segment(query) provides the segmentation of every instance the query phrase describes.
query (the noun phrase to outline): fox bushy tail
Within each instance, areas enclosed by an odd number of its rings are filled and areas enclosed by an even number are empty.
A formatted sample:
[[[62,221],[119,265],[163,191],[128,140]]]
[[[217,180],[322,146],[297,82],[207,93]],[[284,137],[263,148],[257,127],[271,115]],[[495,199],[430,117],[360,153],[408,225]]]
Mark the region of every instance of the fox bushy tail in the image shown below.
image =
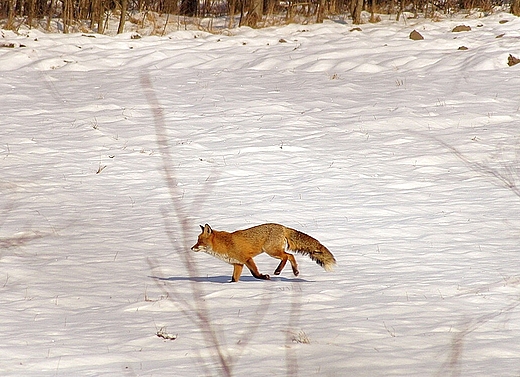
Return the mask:
[[[302,232],[287,227],[286,237],[288,248],[291,251],[299,253],[308,256],[319,265],[323,267],[327,271],[331,271],[336,263],[336,260],[330,251],[316,239]]]

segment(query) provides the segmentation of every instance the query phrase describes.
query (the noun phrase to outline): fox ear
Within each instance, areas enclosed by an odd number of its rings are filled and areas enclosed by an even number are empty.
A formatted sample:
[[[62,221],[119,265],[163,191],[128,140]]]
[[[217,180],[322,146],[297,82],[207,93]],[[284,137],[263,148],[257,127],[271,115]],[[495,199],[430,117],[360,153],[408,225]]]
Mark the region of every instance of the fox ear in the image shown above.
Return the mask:
[[[212,232],[212,231],[211,227],[207,224],[206,223],[203,229],[203,232],[209,234],[213,233]]]
[[[203,233],[205,228],[203,227],[205,226],[199,225],[201,229],[201,230]]]

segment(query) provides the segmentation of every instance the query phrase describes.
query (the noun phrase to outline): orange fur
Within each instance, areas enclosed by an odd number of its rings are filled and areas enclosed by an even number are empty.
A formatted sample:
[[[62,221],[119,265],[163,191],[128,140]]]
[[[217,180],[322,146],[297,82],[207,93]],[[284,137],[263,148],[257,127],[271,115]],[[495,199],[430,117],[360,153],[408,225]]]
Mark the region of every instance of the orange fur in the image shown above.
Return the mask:
[[[249,269],[255,278],[269,280],[270,276],[259,272],[253,258],[263,252],[281,261],[274,273],[276,275],[280,274],[288,260],[296,277],[299,273],[295,257],[285,251],[292,251],[308,255],[329,272],[336,262],[334,257],[327,248],[311,236],[293,229],[277,224],[269,223],[230,233],[229,232],[213,230],[209,225],[201,226],[202,231],[197,242],[191,249],[195,251],[202,251],[214,256],[234,266],[232,281],[235,282],[239,280],[244,264]]]

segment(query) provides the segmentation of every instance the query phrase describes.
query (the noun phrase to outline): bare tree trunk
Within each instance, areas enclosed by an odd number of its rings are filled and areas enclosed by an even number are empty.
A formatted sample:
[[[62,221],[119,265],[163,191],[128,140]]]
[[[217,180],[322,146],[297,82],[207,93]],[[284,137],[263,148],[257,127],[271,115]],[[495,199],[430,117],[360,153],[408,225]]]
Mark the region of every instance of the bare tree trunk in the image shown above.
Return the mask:
[[[229,12],[228,10],[229,18],[228,28],[233,28],[234,26],[234,19],[236,11],[236,0],[229,0],[228,3]]]
[[[48,5],[47,21],[46,30],[48,31],[50,30],[51,22],[53,16],[54,8],[54,4],[55,4],[54,0],[51,0],[49,6]]]
[[[328,0],[328,6],[327,8],[328,14],[337,14],[339,13],[341,8],[342,8],[339,3],[339,0]],[[343,4],[343,2],[340,3]]]
[[[90,22],[90,29],[94,29],[94,27],[96,20],[95,4],[96,0],[92,0],[89,5],[90,9],[89,8]]]
[[[8,4],[8,18],[7,22],[6,27],[7,30],[14,29],[14,24],[16,5],[16,0],[10,0]]]
[[[511,7],[510,11],[513,15],[518,16],[520,16],[520,0],[511,0]]]
[[[324,0],[319,0],[316,18],[316,23],[323,23],[324,17],[325,7],[326,1]]]
[[[246,9],[247,13],[244,19],[243,25],[253,27],[253,28],[257,27],[257,23],[262,19],[263,13],[263,0],[248,0]]]
[[[27,22],[29,26],[29,28],[32,28],[33,24],[33,20],[35,16],[36,6],[36,0],[30,0],[29,3],[29,10]]]
[[[117,34],[119,34],[123,33],[126,19],[126,15],[128,6],[128,0],[121,0],[121,12],[120,19],[118,27]]]
[[[196,0],[182,0],[180,6],[180,14],[186,16],[195,16],[197,13],[197,7],[198,1]]]
[[[363,9],[364,0],[352,0],[351,5],[351,14],[353,19],[353,23],[356,24],[361,24],[361,13]]]
[[[377,20],[377,18],[375,16],[376,2],[375,0],[371,0],[371,6],[370,13],[371,11],[370,21],[371,23],[375,23]]]
[[[99,34],[103,34],[104,30],[104,12],[105,14],[104,4],[103,0],[97,0],[97,6],[95,10],[97,18],[97,31]]]
[[[62,18],[63,22],[63,33],[68,33],[69,31],[69,27],[72,25],[73,7],[72,0],[63,0]]]
[[[90,5],[91,1],[83,0],[79,0],[78,2],[77,0],[78,13],[76,17],[81,20],[85,20],[89,19],[90,9]]]
[[[401,16],[404,12],[404,0],[399,0],[398,3],[399,3],[399,7],[397,12],[396,21],[400,21],[399,20]]]

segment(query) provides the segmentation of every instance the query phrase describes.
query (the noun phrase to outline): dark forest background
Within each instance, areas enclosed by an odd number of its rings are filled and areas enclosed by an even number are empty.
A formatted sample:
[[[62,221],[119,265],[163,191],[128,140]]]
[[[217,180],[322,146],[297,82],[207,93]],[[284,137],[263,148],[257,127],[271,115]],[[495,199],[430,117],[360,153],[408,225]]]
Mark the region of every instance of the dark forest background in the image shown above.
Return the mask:
[[[354,24],[362,23],[362,12],[367,11],[371,13],[370,22],[377,22],[380,14],[395,14],[397,20],[404,11],[417,15],[434,18],[436,14],[448,14],[468,10],[478,10],[484,12],[490,12],[497,7],[509,9],[511,13],[520,16],[520,0],[0,0],[0,28],[15,30],[22,25],[45,28],[45,23],[49,26],[52,20],[57,18],[62,20],[62,32],[66,33],[72,30],[74,25],[81,24],[101,34],[105,31],[105,25],[109,19],[118,18],[118,33],[123,32],[124,24],[135,14],[151,12],[163,15],[175,15],[187,18],[228,17],[230,27],[238,25],[242,26],[261,27],[265,25],[264,19],[276,15],[282,21],[291,22],[297,19],[319,23],[329,16],[344,14],[350,15]]]

